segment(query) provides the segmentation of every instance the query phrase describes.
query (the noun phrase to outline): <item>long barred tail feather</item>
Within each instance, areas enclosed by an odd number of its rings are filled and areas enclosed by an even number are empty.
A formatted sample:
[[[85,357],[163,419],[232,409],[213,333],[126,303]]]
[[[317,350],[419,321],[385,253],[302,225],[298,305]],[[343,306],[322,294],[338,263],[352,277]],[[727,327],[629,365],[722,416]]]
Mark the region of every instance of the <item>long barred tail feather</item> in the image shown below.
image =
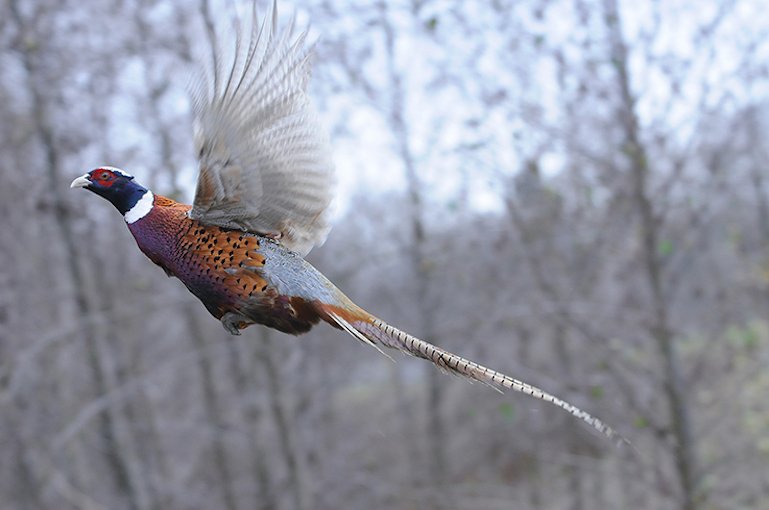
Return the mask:
[[[613,429],[597,418],[575,406],[559,398],[536,387],[451,353],[391,326],[383,321],[360,310],[363,314],[349,314],[346,319],[339,313],[326,310],[328,318],[339,327],[365,343],[373,346],[382,352],[376,343],[428,360],[443,370],[481,382],[497,389],[511,389],[551,403],[565,410],[577,418],[585,422],[616,443],[626,443],[632,447],[631,443]]]

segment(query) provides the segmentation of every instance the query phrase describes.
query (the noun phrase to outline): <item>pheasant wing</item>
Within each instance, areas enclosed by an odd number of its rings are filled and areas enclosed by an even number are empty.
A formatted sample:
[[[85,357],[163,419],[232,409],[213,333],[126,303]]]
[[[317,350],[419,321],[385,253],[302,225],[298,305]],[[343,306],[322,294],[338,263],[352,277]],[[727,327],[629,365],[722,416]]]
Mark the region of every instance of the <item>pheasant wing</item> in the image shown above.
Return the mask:
[[[276,6],[274,2],[260,29],[255,10],[248,37],[238,24],[234,55],[229,55],[219,42],[213,48],[213,68],[201,77],[191,91],[195,118],[194,129],[200,168],[195,196],[190,217],[207,224],[273,236],[288,248],[306,254],[315,244],[322,244],[330,228],[327,213],[332,196],[334,170],[329,141],[306,91],[311,72],[312,47],[304,48],[306,30],[292,43],[294,19],[278,33]]]

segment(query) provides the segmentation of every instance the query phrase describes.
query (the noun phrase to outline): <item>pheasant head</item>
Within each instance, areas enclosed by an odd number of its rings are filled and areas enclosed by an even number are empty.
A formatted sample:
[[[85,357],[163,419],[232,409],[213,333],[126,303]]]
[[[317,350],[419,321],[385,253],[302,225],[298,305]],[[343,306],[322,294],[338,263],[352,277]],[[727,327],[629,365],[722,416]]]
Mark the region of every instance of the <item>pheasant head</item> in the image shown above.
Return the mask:
[[[109,201],[124,215],[126,222],[131,223],[143,217],[152,209],[154,197],[150,191],[134,181],[134,177],[119,169],[111,167],[100,167],[74,180],[71,184],[70,188],[84,188],[101,196]]]

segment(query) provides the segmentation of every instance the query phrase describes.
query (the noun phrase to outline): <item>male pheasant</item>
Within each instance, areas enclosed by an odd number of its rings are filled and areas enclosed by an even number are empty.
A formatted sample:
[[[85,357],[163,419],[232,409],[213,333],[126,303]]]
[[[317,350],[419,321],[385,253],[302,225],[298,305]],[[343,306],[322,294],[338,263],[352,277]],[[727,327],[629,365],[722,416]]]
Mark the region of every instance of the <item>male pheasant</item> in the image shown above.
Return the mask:
[[[109,200],[122,214],[141,251],[169,275],[179,278],[228,332],[235,334],[255,323],[296,335],[306,332],[322,320],[372,346],[382,345],[428,360],[442,369],[497,387],[513,389],[557,405],[611,438],[617,436],[611,428],[582,410],[535,387],[448,352],[397,329],[359,308],[303,257],[314,245],[323,242],[329,229],[326,213],[331,197],[333,170],[329,141],[305,90],[310,74],[312,48],[304,49],[306,30],[292,43],[293,20],[279,33],[275,3],[260,29],[255,15],[247,38],[238,26],[234,55],[226,61],[227,52],[217,44],[213,50],[214,69],[201,77],[192,93],[195,122],[195,139],[200,168],[193,206],[185,205],[157,195],[137,183],[130,174],[113,167],[100,167],[72,181],[71,188],[83,187]]]

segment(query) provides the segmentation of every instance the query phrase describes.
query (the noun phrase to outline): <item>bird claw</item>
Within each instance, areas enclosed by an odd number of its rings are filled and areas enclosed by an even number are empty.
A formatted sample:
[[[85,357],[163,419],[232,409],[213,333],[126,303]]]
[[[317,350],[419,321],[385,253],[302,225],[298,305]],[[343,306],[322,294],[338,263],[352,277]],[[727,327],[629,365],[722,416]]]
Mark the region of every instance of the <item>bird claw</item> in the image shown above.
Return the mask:
[[[242,315],[232,312],[227,312],[220,319],[222,325],[231,335],[239,335],[241,334],[240,330],[253,323],[247,319]]]

